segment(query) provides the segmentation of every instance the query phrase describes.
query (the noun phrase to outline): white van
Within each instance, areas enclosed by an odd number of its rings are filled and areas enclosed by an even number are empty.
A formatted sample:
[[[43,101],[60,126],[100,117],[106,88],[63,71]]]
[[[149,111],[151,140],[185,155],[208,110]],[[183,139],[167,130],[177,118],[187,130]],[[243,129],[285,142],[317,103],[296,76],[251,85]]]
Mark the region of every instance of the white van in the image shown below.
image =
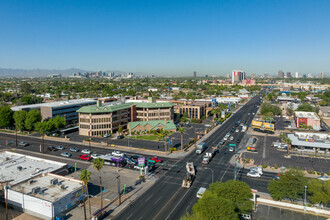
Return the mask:
[[[197,198],[202,198],[202,197],[206,190],[206,188],[202,187],[200,187],[197,193]]]
[[[261,176],[263,173],[263,168],[261,167],[252,167],[251,166],[250,171],[254,171],[259,173]]]

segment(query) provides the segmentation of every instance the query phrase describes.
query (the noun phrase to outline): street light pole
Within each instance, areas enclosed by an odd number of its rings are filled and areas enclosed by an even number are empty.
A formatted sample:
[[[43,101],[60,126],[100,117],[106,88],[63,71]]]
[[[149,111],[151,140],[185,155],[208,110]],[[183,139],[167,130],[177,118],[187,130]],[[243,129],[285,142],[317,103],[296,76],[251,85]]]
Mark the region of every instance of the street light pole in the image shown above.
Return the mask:
[[[211,170],[212,174],[212,183],[214,183],[214,173],[212,169],[207,167],[204,168],[207,169]]]
[[[305,184],[305,192],[304,205],[304,210],[306,213],[306,197],[307,191],[307,187]]]
[[[120,185],[120,175],[117,176],[118,183],[118,187],[119,201],[119,206],[121,203],[121,198]]]

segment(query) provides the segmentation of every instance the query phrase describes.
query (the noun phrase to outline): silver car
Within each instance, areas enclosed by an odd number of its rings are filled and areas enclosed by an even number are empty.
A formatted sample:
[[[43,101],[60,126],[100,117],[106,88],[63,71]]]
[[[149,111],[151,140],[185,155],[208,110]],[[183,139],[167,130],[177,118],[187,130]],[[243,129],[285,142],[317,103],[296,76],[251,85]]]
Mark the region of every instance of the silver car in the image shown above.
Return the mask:
[[[64,152],[60,154],[62,155],[60,156],[67,157],[71,157],[72,155],[70,153]]]

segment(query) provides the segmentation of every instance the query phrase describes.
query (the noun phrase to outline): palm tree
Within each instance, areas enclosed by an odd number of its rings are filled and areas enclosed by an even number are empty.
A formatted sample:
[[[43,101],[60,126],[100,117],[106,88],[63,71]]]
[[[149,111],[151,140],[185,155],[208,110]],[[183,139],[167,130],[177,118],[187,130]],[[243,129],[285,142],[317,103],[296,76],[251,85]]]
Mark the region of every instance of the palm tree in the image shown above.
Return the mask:
[[[48,125],[47,122],[48,121],[44,121],[42,122],[38,122],[35,126],[35,127],[39,134],[40,133],[42,136],[42,153],[44,153],[44,140],[45,132],[46,132],[50,130]]]
[[[183,150],[183,135],[185,131],[186,130],[182,127],[180,127],[179,126],[178,131],[181,135],[181,150]]]
[[[103,189],[102,185],[101,170],[102,169],[104,164],[104,160],[100,158],[96,158],[98,159],[93,160],[93,167],[97,170],[98,170],[100,177],[100,186],[101,202],[101,210],[103,207],[103,200],[102,187]]]
[[[82,170],[80,176],[80,180],[83,181],[86,188],[87,195],[88,197],[89,198],[88,186],[88,182],[90,179],[91,172],[89,172],[85,169],[86,170]],[[89,207],[90,219],[91,217],[91,208],[90,199],[87,200],[89,200]],[[85,204],[85,200],[84,202],[84,206],[85,220],[86,218],[86,213]],[[83,196],[84,198],[84,195]]]
[[[212,107],[211,113],[213,116],[213,121],[214,123],[215,119],[217,113],[217,109],[213,108]]]

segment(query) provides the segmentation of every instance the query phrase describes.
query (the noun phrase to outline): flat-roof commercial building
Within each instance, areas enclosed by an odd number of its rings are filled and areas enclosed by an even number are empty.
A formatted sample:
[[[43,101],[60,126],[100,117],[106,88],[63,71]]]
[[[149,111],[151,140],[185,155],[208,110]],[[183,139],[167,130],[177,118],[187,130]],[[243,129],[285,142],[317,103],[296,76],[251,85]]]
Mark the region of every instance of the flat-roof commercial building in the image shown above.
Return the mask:
[[[43,173],[54,172],[59,171],[66,168],[67,164],[49,160],[44,159],[25,155],[7,151],[2,151],[4,152],[0,152],[0,181],[12,180],[9,184],[16,184]]]
[[[295,148],[302,150],[311,151],[324,151],[329,152],[330,150],[330,135],[328,134],[317,133],[301,132],[296,132],[293,134],[289,134],[287,135],[291,142],[292,147]]]
[[[298,128],[303,128],[304,126],[304,125],[308,127],[310,126],[315,130],[319,131],[321,128],[321,124],[319,116],[314,112],[308,112],[296,111],[295,114],[295,119],[297,127]]]
[[[134,114],[133,116],[135,106],[128,103],[118,103],[111,105],[104,105],[103,107],[101,101],[99,100],[96,106],[85,106],[76,111],[79,113],[79,135],[90,136],[98,136],[106,134],[110,134],[116,132],[120,127],[125,128],[129,122],[135,118]]]
[[[46,174],[40,174],[29,179],[11,186],[8,190],[8,203],[25,212],[43,219],[53,219],[56,217],[64,216],[66,211],[76,206],[82,200],[83,196],[82,190],[83,182],[79,180],[61,176],[54,174],[48,173]]]
[[[96,104],[96,100],[87,98],[85,99],[80,99],[64,101],[53,102],[28,105],[16,106],[10,108],[14,111],[18,111],[22,110],[29,111],[33,109],[41,110],[40,111],[42,117],[42,121],[48,118],[53,118],[59,115],[60,116],[65,118],[67,122],[67,124],[74,124],[78,123],[78,115],[77,110],[84,106],[92,105]]]
[[[135,103],[136,109],[136,120],[139,121],[144,121],[163,120],[173,120],[174,116],[174,104],[170,102],[143,102],[141,103]]]

